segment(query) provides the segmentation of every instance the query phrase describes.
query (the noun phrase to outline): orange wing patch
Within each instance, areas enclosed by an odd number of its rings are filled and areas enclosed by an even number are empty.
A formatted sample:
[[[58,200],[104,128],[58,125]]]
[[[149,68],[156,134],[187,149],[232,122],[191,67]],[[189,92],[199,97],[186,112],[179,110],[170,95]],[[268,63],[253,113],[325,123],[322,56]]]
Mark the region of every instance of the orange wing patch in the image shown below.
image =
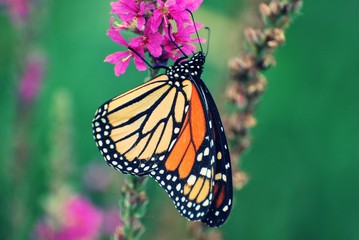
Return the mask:
[[[174,148],[169,155],[165,164],[165,168],[170,171],[175,171],[173,170],[179,169],[179,175],[180,179],[187,178],[189,174],[193,167],[195,161],[196,153],[203,142],[206,132],[206,118],[204,114],[203,107],[197,90],[193,85],[192,93],[192,97],[190,103],[189,112],[187,115],[178,139],[176,144]]]
[[[158,167],[155,171],[151,172],[151,176],[165,189],[174,202],[181,214],[191,220],[200,220],[207,213],[211,203],[213,192],[213,172],[214,156],[215,152],[211,145],[208,134],[212,133],[208,124],[208,117],[205,113],[204,104],[200,95],[195,85],[192,85],[192,93],[188,110],[181,130],[174,146],[164,163]]]

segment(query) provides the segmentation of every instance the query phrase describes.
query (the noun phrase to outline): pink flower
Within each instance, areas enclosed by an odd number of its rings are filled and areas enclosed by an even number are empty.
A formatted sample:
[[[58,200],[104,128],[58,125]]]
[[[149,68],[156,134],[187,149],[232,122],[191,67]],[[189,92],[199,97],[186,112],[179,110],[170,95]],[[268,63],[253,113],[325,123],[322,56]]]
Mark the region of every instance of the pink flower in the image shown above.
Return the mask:
[[[143,57],[144,59],[144,49],[140,46],[141,42],[141,37],[137,37],[133,39],[130,39],[130,43],[125,45],[125,46],[130,47],[136,51],[136,53],[129,49],[125,51],[116,52],[107,56],[104,61],[109,62],[116,65],[114,69],[116,77],[122,74],[126,71],[126,70],[128,66],[131,59],[133,58],[137,69],[140,71],[144,71],[147,69],[146,65],[139,55]]]
[[[21,22],[25,21],[27,18],[29,14],[29,1],[27,0],[5,0],[6,3],[7,1],[8,9],[9,13],[11,18],[14,23]]]
[[[42,57],[37,55],[32,54],[29,58],[25,66],[25,70],[21,78],[20,82],[20,86],[19,93],[20,91],[20,96],[23,102],[31,103],[36,97],[37,96],[40,89],[43,77],[44,71],[44,61]]]
[[[173,41],[180,44],[181,49],[186,55],[193,53],[195,50],[195,46],[191,43],[198,43],[199,40],[202,43],[206,41],[202,38],[198,39],[196,35],[195,38],[191,38],[191,34],[195,33],[195,29],[193,25],[189,25],[185,26],[179,25],[177,30],[178,31],[171,34],[172,38],[172,40],[169,38],[168,34],[166,34],[166,39],[164,45],[164,49],[165,51],[171,59],[176,59],[181,54],[179,50],[175,48],[175,47],[172,41],[173,39]],[[201,29],[203,26],[202,24],[198,24],[196,23],[197,30]]]
[[[168,0],[164,2],[160,0],[157,2],[159,6],[158,9],[153,12],[153,16],[151,18],[151,27],[153,31],[156,31],[163,20],[165,26],[167,26],[169,22],[169,18],[175,20],[177,26],[190,22],[190,18],[189,14],[187,10],[193,11],[197,10],[203,0]]]
[[[113,235],[117,228],[121,227],[125,224],[124,223],[121,218],[119,211],[116,209],[113,209],[105,211],[103,220],[103,233],[108,236]]]
[[[145,59],[145,53],[148,53],[153,62],[159,64],[166,63],[170,57],[173,61],[178,58],[181,52],[176,47],[168,36],[168,30],[176,29],[173,24],[177,26],[177,32],[172,32],[171,35],[176,44],[181,47],[184,53],[189,54],[195,51],[194,43],[198,42],[197,37],[191,39],[191,34],[195,33],[192,21],[191,16],[187,9],[193,11],[199,7],[203,0],[167,0],[149,1],[127,0],[119,0],[116,2],[111,3],[112,8],[111,13],[116,14],[123,20],[123,24],[115,24],[111,17],[110,28],[107,33],[113,41],[122,46],[133,49],[131,50],[116,52],[107,56],[104,62],[109,62],[115,65],[114,71],[116,76],[123,74],[129,65],[130,60],[133,58],[137,69],[143,71],[147,69],[146,65],[143,59]],[[120,33],[124,30],[130,30],[139,36],[126,41]],[[198,29],[201,27],[198,23]]]
[[[36,230],[37,239],[44,240],[96,240],[99,236],[101,231],[101,227],[103,220],[103,213],[98,209],[90,202],[86,198],[79,196],[72,196],[61,207],[62,219],[50,219],[50,221],[44,221],[37,225]],[[55,222],[57,225],[52,224]]]
[[[120,33],[121,28],[116,28],[113,24],[113,18],[111,24],[111,29],[107,32],[111,39],[115,42],[123,46],[130,47],[135,50],[138,54],[135,53],[129,49],[122,51],[116,52],[107,56],[104,61],[109,62],[115,65],[114,71],[116,76],[123,74],[126,70],[132,57],[134,60],[136,67],[139,71],[143,71],[147,68],[145,64],[142,59],[137,55],[140,54],[144,59],[144,49],[141,45],[142,40],[140,36],[130,40],[129,44]]]
[[[33,234],[37,235],[33,238],[35,239],[44,240],[55,240],[56,236],[55,237],[55,233],[52,227],[44,221],[42,221],[38,223],[35,229],[35,233]]]
[[[142,41],[141,45],[150,52],[152,56],[157,57],[159,57],[162,53],[161,43],[162,43],[164,37],[157,31],[154,32],[150,31],[150,28],[146,28],[144,32],[145,35],[142,37]]]
[[[138,4],[136,0],[121,0],[117,2],[110,2],[112,9],[110,13],[115,14],[117,14],[120,19],[127,22],[131,22],[135,19],[137,19],[137,26],[139,30],[143,30],[142,29],[146,22],[145,15],[148,11],[154,8],[154,4],[150,3],[151,4],[147,4],[144,2],[138,2]]]
[[[65,220],[63,229],[59,232],[58,239],[69,240],[77,240],[81,239],[85,240],[97,239],[102,222],[102,212],[86,199],[79,196],[77,196],[70,199],[65,206],[64,217]]]

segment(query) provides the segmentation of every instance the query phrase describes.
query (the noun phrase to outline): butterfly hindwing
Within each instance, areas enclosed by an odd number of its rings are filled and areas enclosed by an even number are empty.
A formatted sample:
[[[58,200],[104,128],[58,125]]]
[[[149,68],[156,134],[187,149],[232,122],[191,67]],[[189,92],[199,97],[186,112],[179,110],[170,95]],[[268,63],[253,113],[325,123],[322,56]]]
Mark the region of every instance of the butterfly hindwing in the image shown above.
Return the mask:
[[[105,103],[97,110],[93,123],[93,132],[96,143],[100,151],[109,165],[122,172],[140,176],[145,175],[157,167],[156,162],[166,158],[169,153],[169,146],[177,137],[182,126],[185,115],[185,110],[188,106],[191,95],[191,85],[190,81],[177,82],[177,86],[165,75],[161,75],[136,88],[114,98]]]
[[[191,220],[201,220],[209,210],[213,196],[214,157],[215,151],[213,144],[213,134],[208,121],[208,107],[204,100],[202,93],[198,91],[197,87],[193,83],[192,90],[192,94],[188,111],[179,135],[169,155],[158,167],[152,171],[150,176],[154,178],[167,192],[172,199],[176,207],[182,215]]]
[[[231,210],[233,194],[232,175],[230,155],[226,138],[223,126],[220,117],[219,112],[214,101],[214,100],[209,91],[203,82],[201,82],[202,89],[204,90],[207,101],[209,105],[210,120],[213,125],[214,139],[216,149],[215,158],[215,167],[213,196],[213,200],[209,211],[203,219],[202,221],[213,228],[213,226],[217,227],[221,225],[225,222],[229,215]]]

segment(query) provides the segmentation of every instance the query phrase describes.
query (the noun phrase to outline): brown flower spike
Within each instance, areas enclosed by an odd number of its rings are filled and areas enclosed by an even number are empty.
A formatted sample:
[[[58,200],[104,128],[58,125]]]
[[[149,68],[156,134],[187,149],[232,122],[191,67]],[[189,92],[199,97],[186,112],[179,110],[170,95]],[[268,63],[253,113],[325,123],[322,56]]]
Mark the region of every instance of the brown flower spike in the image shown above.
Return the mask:
[[[266,88],[267,80],[262,73],[276,63],[273,54],[275,50],[285,42],[285,29],[289,27],[294,18],[299,15],[302,5],[302,0],[283,1],[273,0],[269,4],[263,3],[258,4],[263,24],[261,29],[246,28],[244,32],[245,40],[244,39],[245,49],[240,56],[230,59],[229,64],[229,68],[232,80],[229,84],[226,90],[226,98],[230,103],[231,111],[223,119],[224,126],[226,129],[227,137],[230,145],[231,153],[233,176],[233,185],[236,190],[240,190],[248,180],[247,174],[239,169],[239,160],[244,151],[250,146],[251,142],[250,130],[256,125],[256,120],[254,116],[254,111],[261,96],[264,92]],[[194,240],[210,240],[214,234],[212,230],[206,230],[206,227],[199,223],[189,223],[189,233]],[[222,239],[221,235],[217,229],[216,239]]]

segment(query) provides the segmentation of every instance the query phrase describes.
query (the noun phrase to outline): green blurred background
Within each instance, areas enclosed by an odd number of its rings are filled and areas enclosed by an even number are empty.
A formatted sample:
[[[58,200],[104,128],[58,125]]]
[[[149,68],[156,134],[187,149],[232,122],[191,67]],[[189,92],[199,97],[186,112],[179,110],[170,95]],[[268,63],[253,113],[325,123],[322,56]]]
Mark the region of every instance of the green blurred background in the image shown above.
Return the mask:
[[[286,43],[276,54],[278,65],[266,72],[268,88],[256,112],[258,123],[253,132],[252,146],[241,160],[241,167],[250,177],[248,184],[239,192],[235,193],[234,205],[230,218],[221,229],[225,239],[257,240],[336,239],[359,239],[359,193],[358,189],[359,161],[359,111],[358,102],[359,80],[357,72],[359,68],[359,54],[358,1],[304,1],[303,13],[287,31]],[[27,120],[27,139],[22,139],[31,150],[25,166],[16,161],[16,134],[22,115],[18,113],[16,72],[19,56],[19,37],[2,7],[0,18],[0,130],[1,136],[0,161],[0,233],[1,239],[28,239],[36,222],[44,213],[44,200],[49,193],[49,187],[53,169],[48,169],[48,160],[56,142],[51,141],[57,118],[68,114],[69,142],[70,154],[64,164],[71,165],[67,180],[73,188],[87,196],[97,204],[117,205],[122,176],[110,168],[106,168],[115,184],[108,191],[95,194],[87,192],[82,181],[83,171],[90,162],[96,161],[105,165],[92,139],[91,120],[97,107],[110,98],[143,82],[147,72],[137,72],[132,64],[125,75],[118,78],[114,76],[112,64],[103,63],[103,59],[119,47],[105,35],[109,25],[109,1],[46,1],[40,20],[35,22],[42,29],[36,36],[35,47],[45,53],[47,70],[42,85],[40,94],[31,107],[31,115]],[[211,27],[211,46],[203,77],[222,109],[224,90],[228,79],[227,60],[241,50],[243,28],[257,25],[259,15],[256,7],[259,1],[229,0],[205,0],[200,10],[195,13],[196,20]],[[147,191],[150,201],[144,223],[147,229],[142,239],[186,239],[185,227],[187,222],[177,212],[163,190],[150,180]],[[12,232],[11,221],[14,199],[22,199],[24,212],[16,225],[16,234]],[[65,112],[58,112],[53,99],[60,95],[66,105]],[[23,169],[21,182],[14,183],[14,167]]]

